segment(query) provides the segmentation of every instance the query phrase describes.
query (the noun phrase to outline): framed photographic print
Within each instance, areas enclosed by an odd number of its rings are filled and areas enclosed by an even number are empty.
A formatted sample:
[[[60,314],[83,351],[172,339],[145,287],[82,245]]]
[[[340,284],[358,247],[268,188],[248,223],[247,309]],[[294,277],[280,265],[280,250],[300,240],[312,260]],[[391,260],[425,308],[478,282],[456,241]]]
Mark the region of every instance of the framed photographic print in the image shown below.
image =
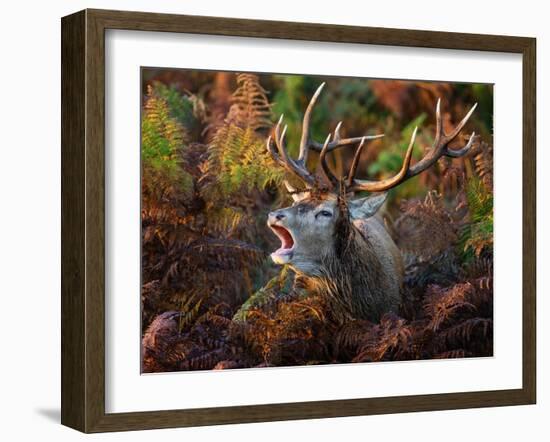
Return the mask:
[[[62,423],[85,432],[96,432],[436,410],[536,403],[535,308],[535,40],[530,38],[93,10],[84,10],[62,19]]]

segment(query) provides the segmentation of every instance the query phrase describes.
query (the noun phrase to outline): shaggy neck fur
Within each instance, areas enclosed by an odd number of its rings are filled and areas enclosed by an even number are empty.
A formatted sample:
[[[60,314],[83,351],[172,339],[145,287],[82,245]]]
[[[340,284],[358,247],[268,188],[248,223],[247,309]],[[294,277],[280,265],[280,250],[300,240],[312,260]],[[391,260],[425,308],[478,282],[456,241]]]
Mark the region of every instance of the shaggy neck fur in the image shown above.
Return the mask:
[[[335,317],[341,321],[348,320],[352,318],[378,321],[386,308],[380,301],[384,296],[379,293],[383,285],[382,281],[384,276],[381,263],[368,240],[353,224],[345,204],[340,204],[340,215],[335,227],[334,238],[334,253],[323,257],[320,266],[315,275],[311,276],[311,283],[330,300]]]

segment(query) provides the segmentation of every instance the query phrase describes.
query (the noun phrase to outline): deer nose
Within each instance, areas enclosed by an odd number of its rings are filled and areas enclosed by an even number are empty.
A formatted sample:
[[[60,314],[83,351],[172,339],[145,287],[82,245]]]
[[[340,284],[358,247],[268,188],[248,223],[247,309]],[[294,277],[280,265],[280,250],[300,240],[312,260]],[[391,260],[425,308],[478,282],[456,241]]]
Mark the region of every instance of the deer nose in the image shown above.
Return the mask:
[[[279,221],[285,218],[286,216],[283,212],[279,211],[269,212],[269,219],[273,221]]]

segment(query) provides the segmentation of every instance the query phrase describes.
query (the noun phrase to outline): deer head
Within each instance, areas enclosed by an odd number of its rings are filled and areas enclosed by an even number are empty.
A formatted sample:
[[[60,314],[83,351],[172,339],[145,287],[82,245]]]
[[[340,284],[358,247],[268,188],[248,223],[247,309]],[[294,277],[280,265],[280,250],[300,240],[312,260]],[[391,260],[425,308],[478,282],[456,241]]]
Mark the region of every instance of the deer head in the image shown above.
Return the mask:
[[[355,178],[362,150],[366,142],[384,136],[378,135],[350,138],[341,138],[340,133],[341,122],[336,127],[333,134],[329,134],[324,143],[319,143],[311,139],[309,128],[311,115],[315,103],[325,84],[322,83],[311,99],[304,115],[298,158],[294,159],[290,157],[285,146],[286,125],[282,129],[283,115],[279,120],[267,142],[267,148],[274,160],[302,182],[303,188],[299,190],[284,182],[294,201],[294,205],[271,212],[268,217],[268,225],[281,241],[281,247],[270,255],[276,264],[288,264],[301,273],[314,276],[322,273],[322,262],[342,252],[341,244],[350,240],[349,235],[353,233],[353,224],[374,216],[383,204],[388,190],[429,168],[442,156],[454,158],[465,155],[473,144],[475,133],[471,135],[467,144],[459,149],[449,149],[448,144],[455,139],[474,111],[476,103],[450,134],[444,133],[439,99],[436,108],[436,132],[433,144],[422,159],[412,166],[411,162],[417,127],[413,132],[400,170],[395,176],[377,181],[363,180]],[[327,163],[327,154],[339,148],[358,144],[349,172],[346,176],[338,177],[333,174]],[[311,174],[306,167],[309,150],[319,151],[320,175]],[[357,191],[368,191],[369,195],[362,198],[353,198]]]

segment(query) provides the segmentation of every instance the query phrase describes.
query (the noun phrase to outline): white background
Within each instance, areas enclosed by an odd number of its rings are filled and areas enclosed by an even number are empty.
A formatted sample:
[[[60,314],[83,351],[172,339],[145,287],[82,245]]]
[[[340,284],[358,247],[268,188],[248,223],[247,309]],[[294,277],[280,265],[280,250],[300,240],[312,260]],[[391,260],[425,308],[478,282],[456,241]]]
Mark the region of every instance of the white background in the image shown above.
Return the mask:
[[[522,143],[522,68],[520,55],[421,49],[271,40],[121,31],[108,31],[106,43],[106,185],[109,190],[106,195],[106,412],[121,412],[307,401],[521,388],[521,321],[522,201],[520,189],[522,153],[517,147]],[[457,360],[436,360],[406,363],[356,364],[266,369],[214,371],[141,376],[139,359],[141,334],[139,304],[141,260],[139,244],[140,224],[139,146],[140,122],[140,66],[182,66],[205,69],[257,70],[265,72],[301,72],[341,75],[494,83],[495,180],[495,316],[495,357]]]
[[[538,38],[538,89],[539,239],[538,338],[539,372],[538,405],[532,406],[289,422],[241,425],[91,436],[101,440],[143,440],[155,437],[207,440],[222,437],[226,440],[280,440],[284,438],[330,440],[337,438],[432,440],[444,438],[448,441],[479,440],[547,440],[550,431],[547,418],[550,412],[550,391],[547,377],[550,354],[548,343],[550,327],[542,317],[549,304],[544,295],[550,287],[542,269],[548,266],[548,236],[543,226],[548,223],[549,207],[543,204],[543,190],[550,186],[548,174],[543,175],[542,168],[549,154],[543,148],[550,140],[542,125],[550,118],[550,86],[541,79],[549,77],[550,49],[550,32],[542,2],[529,1],[487,4],[477,1],[463,1],[450,8],[441,8],[441,2],[399,1],[363,4],[352,0],[342,0],[325,4],[279,0],[270,6],[264,2],[231,1],[227,2],[203,0],[197,2],[155,1],[67,1],[33,2],[20,0],[3,6],[1,21],[2,63],[0,79],[2,85],[0,186],[2,201],[1,224],[3,236],[0,248],[2,331],[2,359],[0,377],[2,423],[0,433],[5,440],[42,439],[77,440],[85,437],[59,425],[59,399],[60,219],[60,146],[60,40],[59,17],[85,7],[121,9],[378,26],[534,36]]]

